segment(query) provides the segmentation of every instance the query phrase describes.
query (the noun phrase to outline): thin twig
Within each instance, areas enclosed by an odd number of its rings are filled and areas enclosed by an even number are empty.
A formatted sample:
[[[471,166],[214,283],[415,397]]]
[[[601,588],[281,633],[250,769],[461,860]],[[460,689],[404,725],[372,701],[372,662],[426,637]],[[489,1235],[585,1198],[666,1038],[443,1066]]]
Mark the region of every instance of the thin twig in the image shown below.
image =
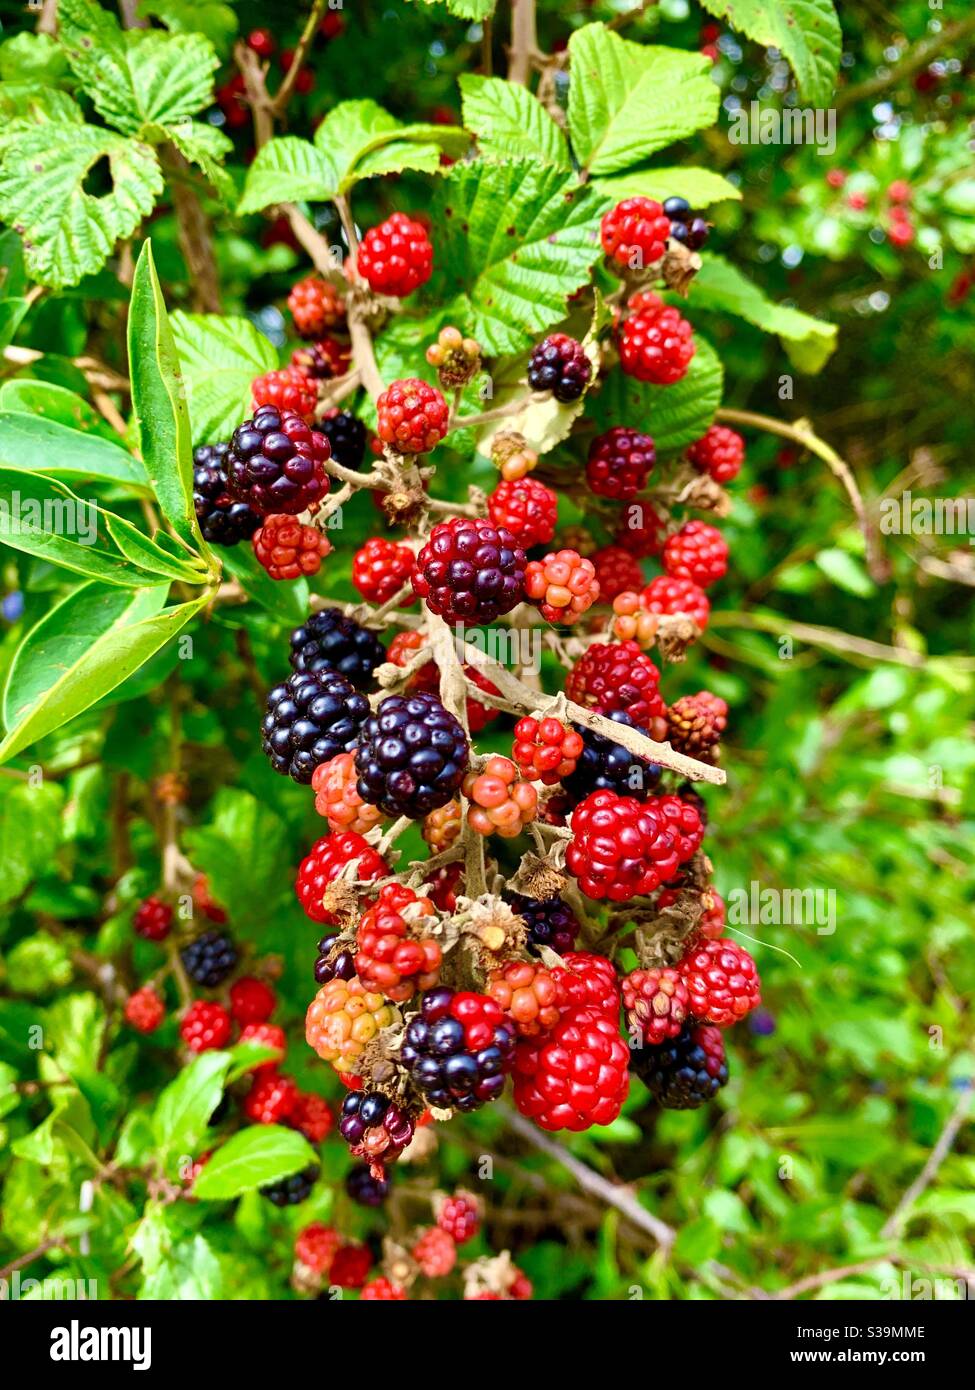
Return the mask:
[[[935,1145],[918,1175],[905,1191],[900,1200],[881,1230],[881,1238],[888,1239],[894,1237],[908,1218],[914,1205],[933,1180],[952,1147],[959,1132],[967,1117],[974,1087],[969,1083],[960,1093]]]
[[[273,118],[280,119],[284,114],[292,94],[307,51],[313,40],[328,0],[315,0],[304,29],[294,50],[291,63],[277,92],[270,102],[270,112]]]

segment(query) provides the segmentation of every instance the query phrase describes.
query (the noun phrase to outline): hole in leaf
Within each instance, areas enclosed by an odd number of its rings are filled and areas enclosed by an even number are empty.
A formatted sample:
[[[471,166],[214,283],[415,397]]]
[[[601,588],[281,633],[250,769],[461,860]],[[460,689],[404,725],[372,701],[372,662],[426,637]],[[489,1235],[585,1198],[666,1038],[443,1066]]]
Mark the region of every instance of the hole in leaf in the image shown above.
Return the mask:
[[[86,195],[98,198],[112,191],[113,184],[109,159],[107,155],[100,155],[87,170],[82,183],[82,190]]]

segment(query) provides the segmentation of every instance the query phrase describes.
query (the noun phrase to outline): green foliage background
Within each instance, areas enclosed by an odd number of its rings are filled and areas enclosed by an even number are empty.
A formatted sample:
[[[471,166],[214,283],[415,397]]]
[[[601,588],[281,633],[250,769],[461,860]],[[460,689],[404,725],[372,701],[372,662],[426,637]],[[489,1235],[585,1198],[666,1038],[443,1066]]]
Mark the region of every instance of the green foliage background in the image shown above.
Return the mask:
[[[497,1108],[440,1128],[432,1170],[442,1185],[473,1184],[478,1154],[498,1155],[480,1250],[509,1246],[544,1298],[713,1297],[755,1288],[771,1291],[854,1265],[814,1297],[883,1297],[892,1278],[970,1268],[975,1158],[969,1126],[894,1232],[883,1230],[975,1073],[969,1004],[974,983],[972,554],[963,539],[887,536],[872,572],[847,497],[822,462],[786,441],[749,430],[749,458],[724,527],[733,558],[704,641],[664,677],[667,698],[707,686],[729,701],[728,788],[709,792],[709,849],[722,893],[750,885],[836,891],[836,932],[770,925],[755,929],[766,1011],[730,1036],[731,1083],[709,1109],[661,1115],[638,1083],[614,1125],[566,1141],[596,1171],[633,1184],[642,1203],[679,1232],[668,1256],[609,1209],[582,1202],[564,1166],[515,1138]],[[257,692],[283,675],[283,632],[303,615],[303,595],[288,591],[266,608],[218,609],[192,628],[193,659],[181,661],[173,640],[89,709],[0,768],[0,1266],[57,1239],[29,1272],[98,1279],[101,1296],[288,1298],[293,1232],[312,1218],[337,1219],[350,1234],[381,1235],[387,1219],[350,1206],[340,1188],[348,1162],[338,1139],[322,1146],[323,1180],[299,1212],[279,1213],[252,1190],[298,1140],[291,1132],[261,1135],[272,1156],[245,1155],[243,1186],[216,1173],[210,1200],[165,1202],[182,1157],[208,1147],[207,1122],[225,1084],[255,1057],[214,1053],[177,1077],[173,1018],[148,1044],[120,1026],[112,985],[150,976],[161,957],[130,933],[133,906],[159,883],[158,815],[149,790],[179,742],[190,792],[182,843],[251,951],[279,955],[290,1068],[304,1089],[339,1095],[300,1039],[316,940],[290,889],[294,866],[320,827],[306,793],[271,775],[259,750]],[[939,36],[924,0],[907,0],[892,19],[868,6],[844,6],[836,154],[729,142],[729,102],[776,104],[794,90],[787,63],[720,24],[715,69],[723,106],[716,126],[668,148],[665,162],[724,174],[742,195],[713,205],[711,246],[762,288],[758,304],[728,305],[743,290],[713,261],[687,311],[725,363],[724,404],[790,421],[804,416],[853,467],[871,508],[886,492],[962,497],[971,484],[973,302],[963,291],[975,251],[975,188],[967,139],[973,110],[971,24],[930,60],[897,76],[898,65]],[[290,106],[289,133],[306,137],[337,102],[369,96],[404,124],[461,124],[459,81],[482,61],[482,26],[434,3],[343,10],[344,31],[313,50],[314,88]],[[71,359],[87,353],[124,372],[128,273],[124,256],[27,306],[28,281],[12,235],[0,236],[0,341],[44,355],[3,365],[0,411],[42,409],[103,445],[101,468],[130,458],[92,404],[90,384]],[[252,141],[248,128],[226,131],[229,174],[188,174],[207,207],[225,311],[250,321],[254,374],[272,364],[287,334],[283,298],[307,261],[256,212],[237,215]],[[133,216],[106,234],[151,241],[169,310],[199,310],[181,245],[155,110],[135,129],[86,99],[85,118],[105,141],[139,141]],[[68,593],[64,572],[40,556],[3,550],[4,589],[23,593],[23,615],[3,623],[0,668],[5,674],[26,631]],[[227,81],[232,40],[265,18],[267,6],[163,1],[142,8],[193,45],[197,29],[213,41]],[[622,32],[694,53],[723,5],[670,2],[651,8]],[[391,209],[426,206],[431,179],[420,168],[356,186],[355,218],[365,228]],[[0,3],[0,113],[32,73],[24,7]],[[837,324],[836,348],[817,375],[803,374],[790,324],[774,327],[773,303]],[[340,546],[327,563],[328,592],[351,598],[351,553],[376,526],[370,498],[349,504]],[[615,7],[540,4],[539,43],[548,52]],[[895,178],[911,181],[917,242],[899,250],[887,239],[884,191]],[[42,102],[61,115],[75,83],[53,49],[45,58]],[[447,314],[380,345],[386,376]],[[97,496],[111,510],[129,486],[102,472]],[[64,419],[65,399],[38,382],[82,396],[84,418]],[[186,157],[223,156],[221,139],[204,134]],[[499,11],[492,49],[502,72],[507,16]],[[316,206],[324,236],[339,241],[330,203]],[[185,115],[209,131],[206,102],[189,101]],[[84,1180],[95,1183],[91,1212],[79,1210]],[[299,23],[288,19],[277,39],[293,44]],[[177,313],[177,341],[192,335]]]

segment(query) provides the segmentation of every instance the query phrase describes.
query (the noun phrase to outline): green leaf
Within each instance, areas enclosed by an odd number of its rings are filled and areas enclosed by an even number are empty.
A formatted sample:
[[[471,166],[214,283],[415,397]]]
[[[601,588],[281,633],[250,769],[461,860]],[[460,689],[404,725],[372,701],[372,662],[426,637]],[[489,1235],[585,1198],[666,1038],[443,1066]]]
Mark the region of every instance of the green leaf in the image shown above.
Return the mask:
[[[723,176],[708,169],[687,166],[683,167],[655,167],[632,171],[625,174],[600,177],[593,180],[593,186],[601,193],[615,202],[628,197],[641,196],[663,201],[672,196],[684,197],[696,209],[702,209],[722,201],[742,199],[741,191]]]
[[[587,413],[604,429],[617,424],[625,424],[644,430],[653,437],[658,450],[662,452],[678,450],[702,436],[711,424],[722,397],[723,385],[723,368],[718,355],[707,341],[695,333],[697,351],[684,378],[671,386],[656,386],[642,383],[620,371],[609,372],[600,392],[590,395]]]
[[[708,254],[703,257],[703,265],[693,281],[692,303],[705,308],[732,313],[763,330],[779,337],[792,362],[801,370],[814,373],[819,371],[836,348],[837,326],[795,309],[775,304],[735,266],[720,256]]]
[[[30,306],[26,298],[12,298],[0,299],[0,353],[4,350],[12,341]]]
[[[193,508],[193,453],[189,417],[175,344],[153,259],[151,241],[147,240],[139,257],[134,276],[128,323],[128,351],[133,405],[143,461],[163,513],[191,551],[207,552]]]
[[[97,480],[127,484],[142,494],[149,495],[150,487],[144,466],[119,444],[86,428],[74,427],[41,413],[46,405],[49,410],[57,394],[57,405],[62,409],[68,405],[66,397],[84,407],[85,403],[62,388],[42,383],[15,382],[8,385],[18,389],[8,397],[6,387],[0,397],[0,466],[22,469],[75,482]],[[21,391],[25,395],[14,409],[7,408],[8,399],[16,400]],[[32,404],[36,413],[27,414],[23,408]]]
[[[276,1125],[252,1125],[234,1135],[212,1155],[194,1183],[194,1196],[200,1200],[219,1200],[230,1199],[292,1175],[316,1162],[316,1153],[301,1133]]]
[[[251,794],[240,789],[223,788],[214,800],[212,822],[187,830],[187,841],[195,863],[206,873],[214,896],[224,906],[239,932],[254,934],[266,929],[268,906],[280,892],[289,864],[287,828],[274,811]]]
[[[441,151],[456,156],[463,154],[469,143],[468,134],[459,128],[428,123],[403,124],[373,100],[365,99],[342,102],[332,108],[315,132],[315,148],[327,157],[333,169],[333,192],[344,193],[360,178],[416,165],[397,161],[408,158],[407,145],[420,145],[437,153]],[[400,149],[396,159],[379,160],[378,153],[383,147],[395,143]]]
[[[118,436],[98,412],[81,396],[63,386],[50,382],[25,377],[12,379],[0,386],[0,412],[8,411],[40,417],[68,427],[73,430],[96,434],[117,444]]]
[[[714,123],[718,113],[720,93],[712,78],[710,61],[702,55],[664,47],[638,44],[624,39],[601,24],[591,24],[575,31],[569,41],[572,79],[569,90],[568,121],[574,152],[582,168],[592,175],[609,173],[644,161],[657,150]]]
[[[238,581],[247,594],[275,617],[290,626],[299,625],[305,620],[308,612],[309,590],[308,581],[302,577],[293,581],[277,581],[272,579],[257,560],[251,545],[242,544],[235,546],[222,548],[221,555],[223,570]]]
[[[226,1294],[220,1263],[212,1247],[202,1235],[196,1235],[189,1239],[174,1245],[162,1256],[156,1268],[146,1276],[138,1295],[140,1299],[158,1301],[193,1301],[208,1302],[224,1298]]]
[[[39,86],[32,81],[0,81],[0,113],[7,124],[0,129],[0,151],[14,133],[28,126],[49,122],[80,125],[84,123],[84,113],[73,97],[58,88]]]
[[[869,597],[876,592],[876,587],[860,561],[845,551],[835,548],[819,551],[815,558],[816,566],[837,586],[858,597],[864,598]]]
[[[536,159],[542,164],[565,170],[572,168],[568,146],[563,132],[543,106],[526,88],[502,79],[474,74],[464,74],[458,79],[462,97],[464,125],[478,137],[478,148],[485,157],[521,156]]]
[[[36,785],[4,778],[0,780],[0,905],[12,902],[24,893],[37,876],[49,868],[53,851],[61,841],[61,816],[65,799],[63,789],[54,783],[42,782]]]
[[[9,730],[0,747],[1,763],[86,709],[110,691],[116,688],[184,627],[210,598],[209,590],[192,601],[159,611],[162,589],[141,592],[124,611],[101,601],[102,594],[90,594],[88,586],[75,592],[45,616],[24,640],[32,645],[24,660],[32,662],[26,674],[18,678],[10,703],[16,702],[20,720]],[[75,655],[68,665],[62,655],[69,648]],[[54,642],[54,634],[61,633],[60,647]],[[33,703],[23,703],[29,691]],[[80,634],[88,641],[83,651]],[[16,675],[17,658],[10,676]]]
[[[335,192],[336,175],[334,165],[324,153],[308,141],[295,136],[279,136],[267,141],[258,152],[248,169],[243,192],[236,211],[241,214],[256,212],[275,203],[297,201],[323,201]]]
[[[67,73],[67,63],[63,53],[51,35],[43,33],[21,32],[0,43],[0,81],[23,80],[44,84],[59,82]]]
[[[193,1157],[197,1147],[206,1130],[210,1117],[220,1101],[232,1056],[228,1051],[208,1051],[194,1058],[160,1094],[154,1111],[153,1124],[160,1162],[166,1175],[171,1178],[177,1176],[180,1159]]]
[[[92,579],[129,588],[139,587],[156,582],[151,574],[126,559],[111,543],[106,528],[107,513],[103,512],[92,502],[78,497],[62,483],[35,473],[0,467],[0,542]]]
[[[73,969],[68,948],[64,942],[45,932],[39,932],[21,939],[6,956],[6,984],[15,993],[35,996],[43,995],[67,984],[72,979]]]
[[[237,18],[231,6],[216,0],[142,0],[139,6],[139,14],[158,18],[174,33],[197,32],[204,34],[220,53],[227,53],[238,28]]]
[[[725,19],[735,29],[761,44],[781,50],[793,69],[801,96],[815,106],[827,106],[835,87],[842,46],[842,31],[832,0],[702,0],[703,7],[718,18]]]
[[[206,562],[200,557],[190,557],[184,552],[177,558],[164,548],[162,543],[170,539],[164,531],[157,532],[157,539],[151,539],[125,518],[111,513],[103,513],[109,535],[122,554],[149,574],[190,584],[204,584],[207,578]]]
[[[588,280],[590,269],[600,254],[597,223],[605,205],[597,195],[577,184],[572,176],[529,160],[494,162],[480,159],[454,165],[441,183],[433,216],[441,231],[447,267],[445,298],[467,293],[470,299],[470,330],[488,354],[519,352],[541,330],[562,319],[569,296]]]
[[[59,38],[72,67],[102,118],[126,134],[135,135],[149,124],[170,125],[187,120],[211,102],[212,78],[219,61],[209,41],[200,33],[173,35],[150,29],[122,30],[113,16],[93,0],[61,0],[58,9]]]
[[[130,236],[152,209],[164,186],[157,158],[148,145],[93,126],[71,124],[58,120],[19,130],[3,143],[0,167],[0,218],[22,234],[28,267],[35,281],[56,288],[76,284],[83,276],[100,270],[118,240]],[[98,197],[85,191],[84,181],[91,168],[104,157],[108,162],[112,190]]]
[[[236,316],[200,315],[175,311],[171,323],[190,415],[193,443],[200,444],[228,438],[233,430],[249,412],[252,380],[278,366],[277,351],[249,320]]]
[[[187,161],[198,166],[225,205],[230,205],[234,199],[236,191],[234,180],[223,166],[223,162],[232,151],[233,147],[232,141],[214,126],[196,121],[184,121],[179,124],[164,128],[164,133],[172,142]]]

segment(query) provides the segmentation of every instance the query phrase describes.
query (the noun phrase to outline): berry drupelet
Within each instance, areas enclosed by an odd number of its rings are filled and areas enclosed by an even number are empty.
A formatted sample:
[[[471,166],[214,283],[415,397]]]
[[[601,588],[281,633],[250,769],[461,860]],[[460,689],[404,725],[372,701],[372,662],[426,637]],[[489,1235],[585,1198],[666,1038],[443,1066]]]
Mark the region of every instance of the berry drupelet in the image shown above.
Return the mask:
[[[329,445],[324,435],[310,428],[299,415],[266,404],[235,430],[230,443],[227,464],[228,488],[234,497],[262,515],[300,513],[321,500],[328,491],[329,483],[323,465],[329,457]]]
[[[565,334],[557,333],[547,337],[533,349],[529,359],[527,375],[529,386],[535,391],[550,391],[559,402],[568,403],[576,400],[583,394],[592,374],[592,365],[581,343]]]
[[[226,935],[216,932],[206,932],[196,938],[181,950],[181,959],[186,972],[195,983],[206,988],[216,988],[228,977],[235,967],[238,957],[234,944]]]
[[[375,633],[359,624],[336,608],[325,608],[311,615],[302,626],[292,631],[290,639],[290,663],[296,673],[322,672],[327,669],[341,674],[359,688],[367,688],[371,682],[373,670],[387,659],[385,649]]]
[[[226,443],[200,446],[194,450],[193,491],[195,512],[204,539],[210,544],[231,546],[251,537],[261,523],[260,515],[244,503],[234,499],[228,491],[227,462],[230,446]]]
[[[419,693],[387,696],[363,725],[355,761],[359,777],[357,789],[364,802],[378,806],[388,815],[420,819],[430,811],[446,804],[460,787],[469,763],[469,743],[460,723],[433,694]]]
[[[431,1105],[468,1112],[500,1096],[513,1059],[515,1035],[514,1027],[506,1021],[498,1004],[487,996],[440,987],[427,992],[422,999],[420,1013],[408,1023],[400,1056],[415,1084]]]
[[[326,670],[296,672],[269,692],[262,728],[262,747],[275,771],[303,784],[310,784],[317,767],[339,754],[357,748],[362,726],[369,714],[369,701],[345,676]]]

